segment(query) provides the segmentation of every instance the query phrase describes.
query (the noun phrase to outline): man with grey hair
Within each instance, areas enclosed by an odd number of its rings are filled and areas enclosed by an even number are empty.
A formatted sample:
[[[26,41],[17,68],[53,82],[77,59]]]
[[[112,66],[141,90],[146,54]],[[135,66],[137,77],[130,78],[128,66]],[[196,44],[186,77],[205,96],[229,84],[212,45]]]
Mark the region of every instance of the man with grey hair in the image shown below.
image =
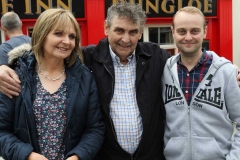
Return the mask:
[[[170,55],[157,44],[146,42],[138,42],[141,38],[146,18],[146,14],[138,4],[122,2],[111,6],[108,10],[104,26],[106,38],[100,41],[97,46],[89,46],[83,49],[84,58],[86,63],[92,71],[97,83],[98,91],[106,128],[105,139],[102,147],[96,159],[101,160],[160,160],[164,159],[163,154],[163,147],[164,117],[165,115],[161,92],[161,78],[166,60]]]
[[[1,28],[4,32],[5,36],[6,36],[10,39],[0,45],[0,63],[3,64],[8,64],[8,60],[7,53],[14,48],[24,43],[30,43],[31,39],[31,38],[25,35],[23,35],[22,30],[22,22],[21,22],[19,17],[16,13],[12,12],[6,12],[1,18]]]

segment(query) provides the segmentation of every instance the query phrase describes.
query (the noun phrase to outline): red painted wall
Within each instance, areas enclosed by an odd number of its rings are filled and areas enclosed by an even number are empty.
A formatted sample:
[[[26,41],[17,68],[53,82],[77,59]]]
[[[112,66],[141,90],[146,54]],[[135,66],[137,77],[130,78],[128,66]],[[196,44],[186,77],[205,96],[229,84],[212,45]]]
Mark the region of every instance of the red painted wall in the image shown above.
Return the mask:
[[[232,0],[219,0],[218,13],[218,21],[216,27],[219,27],[219,33],[218,31],[219,37],[219,42],[217,45],[217,46],[219,49],[219,55],[224,57],[232,61],[233,53],[233,48],[232,50],[233,45],[232,38]]]
[[[97,44],[99,40],[105,37],[104,32],[104,22],[105,18],[104,9],[105,9],[104,4],[104,0],[86,0],[86,6],[87,30],[88,35],[87,40],[87,44]]]
[[[232,36],[232,0],[219,0],[218,3],[217,10],[218,10],[216,18],[207,18],[208,24],[208,28],[207,39],[209,39],[210,43],[210,50],[211,50],[215,51],[218,55],[224,57],[229,60],[232,61],[233,55],[233,50],[232,45],[233,47]]]

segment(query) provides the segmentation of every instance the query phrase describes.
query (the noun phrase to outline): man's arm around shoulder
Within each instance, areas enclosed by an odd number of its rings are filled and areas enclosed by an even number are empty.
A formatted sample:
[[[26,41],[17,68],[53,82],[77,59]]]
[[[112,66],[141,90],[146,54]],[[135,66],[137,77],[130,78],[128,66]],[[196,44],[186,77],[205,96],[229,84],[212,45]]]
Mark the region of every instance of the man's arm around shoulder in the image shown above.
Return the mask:
[[[21,88],[20,83],[21,83],[18,76],[17,75],[14,70],[5,65],[1,65],[0,68],[0,92],[1,92],[6,95],[10,98],[12,98],[12,96],[18,96]]]

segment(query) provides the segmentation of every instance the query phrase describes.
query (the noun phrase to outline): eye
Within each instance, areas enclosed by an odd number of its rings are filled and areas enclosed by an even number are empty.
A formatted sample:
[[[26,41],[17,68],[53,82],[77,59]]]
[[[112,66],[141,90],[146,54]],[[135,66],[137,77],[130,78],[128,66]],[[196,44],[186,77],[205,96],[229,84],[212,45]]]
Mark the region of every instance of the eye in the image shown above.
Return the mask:
[[[197,34],[201,31],[198,29],[194,29],[190,32],[193,34]]]
[[[61,32],[55,32],[54,34],[57,36],[62,36],[63,33]]]
[[[130,35],[134,36],[134,35],[138,34],[138,30],[132,30],[131,32],[130,30]]]
[[[183,35],[187,32],[185,30],[181,29],[180,29],[176,31],[178,32],[177,33],[181,34],[179,35]]]
[[[77,37],[74,35],[69,35],[69,37],[72,41],[73,40]]]
[[[118,28],[114,31],[119,34],[123,34],[124,32],[124,30],[120,28]]]

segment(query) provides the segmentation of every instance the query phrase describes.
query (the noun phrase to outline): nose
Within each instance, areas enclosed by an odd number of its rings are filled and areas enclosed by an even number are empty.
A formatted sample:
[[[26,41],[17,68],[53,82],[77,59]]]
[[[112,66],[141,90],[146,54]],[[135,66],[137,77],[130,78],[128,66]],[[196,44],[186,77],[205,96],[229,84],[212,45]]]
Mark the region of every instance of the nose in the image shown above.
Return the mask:
[[[68,36],[64,36],[62,42],[62,43],[69,44],[70,44],[70,40]]]
[[[126,43],[130,42],[130,37],[128,33],[125,33],[124,35],[123,33],[122,40],[125,44]]]
[[[188,32],[185,37],[185,40],[191,40],[192,38],[191,33]]]

